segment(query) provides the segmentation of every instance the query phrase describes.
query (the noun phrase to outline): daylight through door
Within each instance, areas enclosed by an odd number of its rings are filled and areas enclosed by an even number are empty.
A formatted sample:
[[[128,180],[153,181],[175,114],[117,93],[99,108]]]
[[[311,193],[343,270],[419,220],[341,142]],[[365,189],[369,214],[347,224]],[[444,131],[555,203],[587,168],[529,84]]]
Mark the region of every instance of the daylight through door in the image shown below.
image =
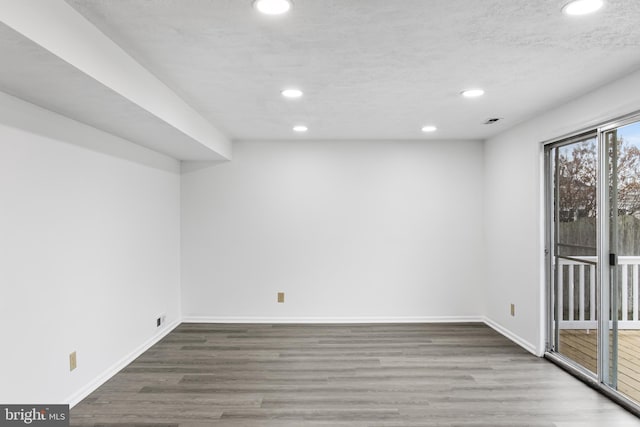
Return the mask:
[[[593,132],[560,142],[547,149],[548,191],[552,196],[551,213],[551,247],[552,271],[550,277],[552,284],[552,316],[553,332],[552,349],[596,375],[598,368],[598,328],[597,319],[599,297],[596,276],[598,263],[597,240],[598,213],[597,204],[597,187],[598,165],[597,134]]]
[[[556,360],[595,380],[623,401],[637,406],[640,401],[640,118],[636,116],[588,132],[545,145],[545,185],[547,218],[546,240],[549,324],[547,350]]]

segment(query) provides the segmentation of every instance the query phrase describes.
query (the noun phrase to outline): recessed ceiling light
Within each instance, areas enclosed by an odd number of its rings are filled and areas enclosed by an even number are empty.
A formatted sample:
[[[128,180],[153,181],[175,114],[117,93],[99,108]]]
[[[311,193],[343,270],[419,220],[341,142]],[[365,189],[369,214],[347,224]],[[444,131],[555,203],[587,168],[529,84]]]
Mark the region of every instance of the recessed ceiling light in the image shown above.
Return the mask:
[[[308,127],[304,125],[297,125],[293,127],[293,131],[301,133],[307,132],[308,131]]]
[[[589,14],[595,12],[603,7],[605,1],[601,0],[574,0],[565,5],[562,10],[566,15],[576,16]]]
[[[282,96],[286,97],[287,98],[298,98],[302,97],[303,93],[301,90],[292,88],[290,89],[286,89],[281,91]]]
[[[481,89],[467,89],[469,90],[465,90],[461,93],[464,97],[469,98],[473,98],[482,96],[485,92]]]
[[[437,128],[436,126],[428,125],[427,126],[423,126],[421,130],[426,133],[431,132],[433,132],[437,130]]]
[[[289,11],[292,6],[291,0],[254,0],[253,5],[257,10],[264,14],[271,15],[280,15],[285,13]]]

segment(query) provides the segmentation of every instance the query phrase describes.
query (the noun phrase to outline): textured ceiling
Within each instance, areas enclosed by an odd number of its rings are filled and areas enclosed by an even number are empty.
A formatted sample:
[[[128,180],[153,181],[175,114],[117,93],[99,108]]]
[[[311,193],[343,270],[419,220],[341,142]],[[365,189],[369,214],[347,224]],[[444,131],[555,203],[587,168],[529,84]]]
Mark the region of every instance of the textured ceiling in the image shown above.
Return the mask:
[[[291,131],[292,124],[300,122],[310,125],[307,138],[425,138],[420,129],[423,124],[434,123],[441,129],[430,138],[487,138],[507,127],[640,67],[640,0],[608,0],[606,9],[590,17],[568,18],[560,12],[565,0],[402,0],[296,0],[290,15],[275,18],[262,16],[250,8],[251,0],[67,0],[68,2],[223,131],[235,139],[297,138]],[[293,85],[305,90],[305,97],[297,101],[285,101],[278,95],[281,88]],[[482,99],[466,100],[458,95],[462,89],[479,85],[488,92]],[[482,124],[489,117],[504,117],[504,122],[489,126]]]
[[[400,0],[297,0],[290,14],[282,17],[264,17],[251,8],[251,0],[65,0],[69,4],[185,100],[220,130],[233,139],[481,139],[490,137],[519,122],[640,68],[640,0],[608,0],[605,9],[591,17],[569,18],[560,13],[564,0]],[[139,127],[140,114],[129,114],[127,101],[111,99],[116,96],[106,88],[85,82],[78,71],[19,44],[12,54],[21,61],[18,66],[0,71],[0,89],[82,120],[122,135],[149,132],[160,137],[173,137],[160,122]],[[306,96],[295,101],[282,99],[280,89],[290,86],[301,87]],[[466,100],[458,94],[462,89],[481,86],[487,93],[480,99]],[[291,127],[300,122],[311,128],[305,136],[292,133]],[[419,131],[423,124],[436,124],[440,130],[428,136]],[[0,36],[0,50],[4,57],[9,45],[4,30]],[[496,125],[483,125],[489,117],[505,118]],[[107,123],[99,123],[101,115],[110,119]],[[41,82],[31,86],[28,79]]]

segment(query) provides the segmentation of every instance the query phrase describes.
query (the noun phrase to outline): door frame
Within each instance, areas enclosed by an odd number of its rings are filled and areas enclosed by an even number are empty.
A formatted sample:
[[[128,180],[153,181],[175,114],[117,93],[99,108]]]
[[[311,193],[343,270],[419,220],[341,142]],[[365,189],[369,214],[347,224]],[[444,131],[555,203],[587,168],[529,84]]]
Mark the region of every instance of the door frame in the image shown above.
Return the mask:
[[[610,323],[609,314],[610,302],[611,275],[615,266],[611,266],[609,256],[612,252],[610,246],[609,159],[608,145],[603,136],[607,131],[640,121],[640,110],[632,113],[540,143],[543,150],[543,165],[544,235],[544,259],[545,271],[544,289],[546,293],[545,304],[545,335],[544,339],[545,349],[544,357],[548,359],[617,402],[640,417],[640,403],[629,399],[609,385],[611,380],[609,361],[609,337]],[[558,341],[554,320],[559,318],[554,311],[554,284],[557,280],[556,272],[553,268],[553,252],[552,247],[556,231],[554,225],[554,201],[556,189],[553,184],[551,154],[553,149],[576,142],[591,135],[596,138],[597,160],[597,178],[596,182],[597,202],[597,231],[596,236],[597,246],[596,289],[599,299],[596,309],[599,331],[607,331],[607,333],[598,333],[597,370],[595,374],[553,349]],[[604,317],[601,313],[608,313]]]

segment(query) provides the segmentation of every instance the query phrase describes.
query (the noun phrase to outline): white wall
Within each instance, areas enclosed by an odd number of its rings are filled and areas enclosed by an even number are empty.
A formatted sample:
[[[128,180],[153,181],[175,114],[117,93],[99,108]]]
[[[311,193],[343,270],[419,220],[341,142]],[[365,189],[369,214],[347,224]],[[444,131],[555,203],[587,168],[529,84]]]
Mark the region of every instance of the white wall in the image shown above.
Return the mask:
[[[0,336],[2,340],[0,402],[72,402],[166,330],[156,330],[155,317],[166,312],[169,327],[180,320],[180,298],[187,319],[224,320],[388,320],[479,319],[482,315],[533,352],[543,350],[543,249],[542,238],[541,141],[561,136],[640,109],[640,71],[516,127],[483,144],[471,141],[236,142],[233,163],[185,163],[181,180],[176,161],[0,93]],[[68,372],[68,354],[77,350],[79,369]],[[277,291],[286,291],[286,304],[276,304]],[[516,303],[516,317],[509,316],[509,303]],[[182,294],[179,286],[182,244]]]
[[[179,165],[176,161],[0,93],[0,336],[2,341],[0,371],[0,403],[72,403],[144,345],[164,333],[155,326],[156,316],[164,312],[167,317],[165,332],[180,319],[179,256],[180,244]],[[70,373],[68,356],[77,350],[78,368]]]
[[[323,142],[292,141],[288,142],[240,142],[234,144],[234,159],[231,163],[215,164],[184,163],[182,180],[182,269],[183,315],[190,320],[326,320],[419,320],[470,317],[478,320],[482,312],[482,200],[482,143],[473,141],[355,142],[327,141]],[[286,292],[286,304],[276,304],[277,291]]]
[[[486,142],[484,163],[485,177],[485,218],[487,277],[487,289],[485,298],[486,316],[531,351],[540,354],[544,351],[544,252],[543,235],[542,142],[594,126],[605,121],[640,110],[640,72],[636,72],[518,126]],[[509,311],[509,303],[516,303],[516,316],[511,318]]]

